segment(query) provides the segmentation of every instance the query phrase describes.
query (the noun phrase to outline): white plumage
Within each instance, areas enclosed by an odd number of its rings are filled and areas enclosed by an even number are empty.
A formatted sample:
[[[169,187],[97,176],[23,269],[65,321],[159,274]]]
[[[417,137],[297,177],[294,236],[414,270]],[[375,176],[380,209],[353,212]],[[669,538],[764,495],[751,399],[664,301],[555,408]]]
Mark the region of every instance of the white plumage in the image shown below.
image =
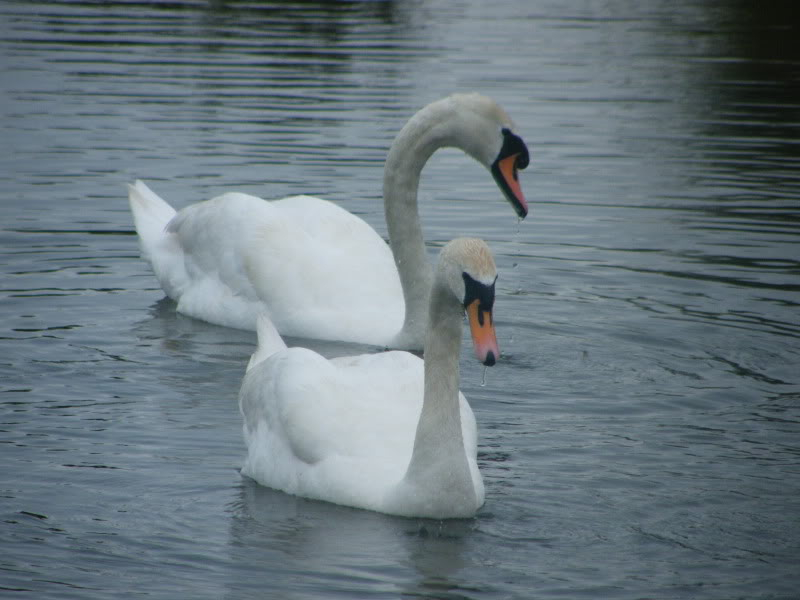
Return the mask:
[[[528,211],[517,178],[517,169],[527,166],[527,150],[520,138],[511,133],[512,123],[504,111],[490,99],[476,94],[454,95],[424,107],[405,125],[391,146],[384,171],[384,200],[392,250],[366,222],[332,203],[310,196],[294,196],[270,202],[243,193],[227,193],[208,201],[189,206],[177,213],[141,181],[129,186],[129,199],[143,255],[151,264],[164,292],[178,303],[178,312],[217,324],[255,330],[258,314],[267,314],[281,334],[307,338],[348,341],[420,350],[423,344],[432,271],[427,259],[417,207],[417,191],[420,172],[433,151],[444,146],[457,146],[491,169],[496,180],[521,217]]]
[[[461,238],[450,243],[442,251],[431,299],[431,327],[425,346],[425,362],[413,354],[400,351],[327,359],[304,348],[287,348],[267,317],[258,321],[259,346],[248,367],[239,395],[248,455],[242,471],[264,485],[296,495],[398,515],[442,518],[471,516],[484,502],[484,487],[477,463],[477,431],[475,418],[464,396],[458,390],[458,364],[464,304],[466,297],[462,271],[467,273],[493,294],[494,265],[487,247],[481,241]],[[476,328],[479,310],[484,330],[473,335],[480,360],[491,365],[498,354],[491,316],[492,305],[485,302],[469,312]]]

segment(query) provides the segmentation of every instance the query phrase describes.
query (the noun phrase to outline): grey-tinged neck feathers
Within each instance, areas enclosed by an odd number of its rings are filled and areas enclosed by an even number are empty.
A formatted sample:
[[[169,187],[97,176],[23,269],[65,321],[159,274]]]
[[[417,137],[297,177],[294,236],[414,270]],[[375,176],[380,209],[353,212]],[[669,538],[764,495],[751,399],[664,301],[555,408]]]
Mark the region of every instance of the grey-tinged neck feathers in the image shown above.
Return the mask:
[[[384,171],[384,207],[390,242],[403,289],[406,313],[403,327],[392,346],[420,350],[423,343],[427,324],[428,301],[433,278],[432,268],[428,262],[418,210],[417,198],[420,174],[426,162],[437,149],[444,147],[459,148],[489,169],[502,144],[501,128],[513,126],[507,114],[491,99],[478,94],[456,94],[426,106],[410,119],[396,137],[389,151]]]
[[[417,427],[411,459],[404,478],[398,485],[396,499],[410,513],[433,516],[471,516],[483,501],[483,487],[479,475],[476,483],[466,454],[462,429],[459,389],[459,359],[463,324],[465,288],[460,273],[467,272],[479,279],[493,280],[496,274],[491,254],[483,241],[461,238],[447,245],[441,253],[430,297],[429,328],[425,344],[424,389],[423,405]]]

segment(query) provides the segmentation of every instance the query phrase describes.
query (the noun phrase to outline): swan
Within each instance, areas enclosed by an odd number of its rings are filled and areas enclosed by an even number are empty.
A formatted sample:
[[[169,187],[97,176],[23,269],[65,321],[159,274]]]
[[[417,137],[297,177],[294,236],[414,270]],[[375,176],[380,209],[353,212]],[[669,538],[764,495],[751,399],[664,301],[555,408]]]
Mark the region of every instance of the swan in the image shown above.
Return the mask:
[[[475,416],[459,388],[459,360],[463,314],[467,312],[476,356],[485,365],[494,365],[499,355],[492,317],[496,271],[491,252],[481,239],[456,238],[441,250],[430,297],[430,316],[423,360],[408,352],[400,351],[325,359],[314,351],[298,347],[288,348],[267,317],[258,320],[258,348],[250,359],[238,397],[248,453],[241,473],[263,485],[299,496],[406,517],[455,518],[472,516],[484,502],[484,487],[477,463],[477,432]]]
[[[219,325],[254,330],[258,314],[266,313],[281,334],[295,337],[353,342],[395,348],[421,350],[424,342],[432,268],[427,258],[417,206],[419,175],[430,156],[440,147],[458,147],[487,167],[520,218],[525,218],[528,208],[518,180],[518,171],[529,164],[528,150],[505,111],[489,97],[473,93],[455,94],[425,106],[410,119],[392,142],[384,168],[384,207],[391,249],[369,224],[329,201],[302,195],[271,201],[240,193],[229,193],[176,211],[139,180],[129,187],[129,199],[143,257],[149,261],[165,293],[177,302],[178,312]]]

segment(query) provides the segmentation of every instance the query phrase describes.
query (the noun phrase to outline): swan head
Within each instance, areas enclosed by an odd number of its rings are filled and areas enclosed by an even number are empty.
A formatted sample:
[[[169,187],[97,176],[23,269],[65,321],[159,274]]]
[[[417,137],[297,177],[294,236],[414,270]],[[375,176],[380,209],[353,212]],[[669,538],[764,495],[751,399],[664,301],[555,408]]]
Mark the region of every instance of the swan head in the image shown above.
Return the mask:
[[[523,170],[529,165],[529,154],[527,146],[520,136],[514,132],[515,128],[513,122],[504,109],[491,98],[475,93],[469,94],[453,94],[449,99],[456,104],[462,114],[469,115],[469,124],[464,130],[468,132],[469,139],[463,141],[465,150],[477,160],[488,167],[497,184],[520,218],[525,218],[528,212],[528,205],[521,188],[518,175],[518,170]]]
[[[480,362],[487,366],[493,366],[499,356],[499,352],[493,320],[493,308],[497,275],[495,264],[490,250],[484,241],[476,238],[458,238],[448,243],[442,250],[438,265],[438,278],[444,281],[457,300],[463,307],[467,315],[476,356]]]

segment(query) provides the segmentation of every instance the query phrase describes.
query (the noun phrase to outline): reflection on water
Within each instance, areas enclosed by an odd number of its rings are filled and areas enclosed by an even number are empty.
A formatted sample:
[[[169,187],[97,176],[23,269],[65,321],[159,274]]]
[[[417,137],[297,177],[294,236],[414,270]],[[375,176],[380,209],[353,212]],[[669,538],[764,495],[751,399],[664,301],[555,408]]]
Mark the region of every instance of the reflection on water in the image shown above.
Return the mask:
[[[669,3],[453,2],[11,2],[0,3],[0,316],[0,590],[27,590],[38,598],[104,598],[132,592],[161,597],[398,597],[462,598],[591,597],[794,598],[798,586],[799,440],[800,172],[800,44],[793,2]],[[472,89],[489,92],[510,112],[530,147],[532,160],[521,181],[533,210],[523,223],[512,222],[487,174],[458,152],[439,152],[422,173],[421,210],[431,254],[456,234],[480,235],[488,240],[499,263],[497,322],[503,358],[485,377],[463,354],[462,383],[480,424],[479,462],[487,485],[487,504],[474,520],[442,524],[399,519],[307,501],[263,489],[238,474],[244,454],[236,394],[255,334],[215,327],[177,315],[138,253],[123,184],[143,177],[179,207],[233,188],[270,198],[302,192],[334,200],[385,233],[380,196],[383,159],[392,137],[417,108],[447,93]],[[328,342],[314,347],[329,356],[365,350]]]
[[[244,479],[241,488],[241,499],[232,507],[231,550],[233,563],[241,563],[239,553],[248,553],[248,560],[262,564],[269,579],[275,581],[303,578],[303,587],[308,593],[331,594],[372,594],[376,589],[388,593],[401,592],[408,595],[433,596],[460,593],[460,572],[471,567],[464,553],[464,547],[476,527],[471,520],[440,521],[403,519],[302,499],[261,487],[248,479]],[[406,566],[412,567],[417,576],[400,590],[386,581],[386,574]],[[231,596],[241,591],[243,584],[241,580],[231,582]],[[291,587],[284,582],[276,587]]]

